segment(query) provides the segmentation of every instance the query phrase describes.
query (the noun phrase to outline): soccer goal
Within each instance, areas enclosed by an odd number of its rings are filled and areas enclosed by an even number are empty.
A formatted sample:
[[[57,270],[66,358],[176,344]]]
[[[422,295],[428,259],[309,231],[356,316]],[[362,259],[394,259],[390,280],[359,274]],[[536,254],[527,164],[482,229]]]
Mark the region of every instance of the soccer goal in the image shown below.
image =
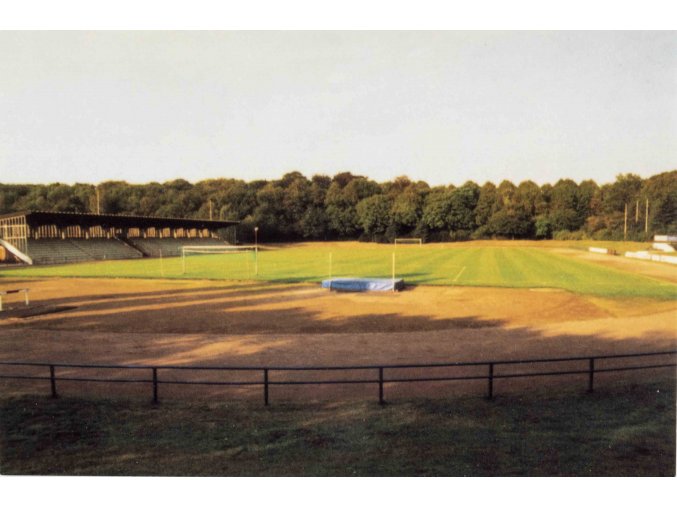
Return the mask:
[[[249,278],[253,272],[254,277],[258,275],[258,246],[234,246],[230,245],[216,246],[212,245],[200,246],[181,246],[182,268],[182,274],[187,274],[191,271],[204,270],[211,272],[213,271],[216,276],[221,262],[217,260],[215,264],[208,263],[192,262],[193,258],[198,257],[209,256],[212,258],[216,256],[229,256],[223,258],[223,263],[228,271],[225,275],[240,275],[238,277],[244,277]]]
[[[422,246],[423,242],[422,238],[395,238],[394,243],[396,246],[399,245],[417,245]]]

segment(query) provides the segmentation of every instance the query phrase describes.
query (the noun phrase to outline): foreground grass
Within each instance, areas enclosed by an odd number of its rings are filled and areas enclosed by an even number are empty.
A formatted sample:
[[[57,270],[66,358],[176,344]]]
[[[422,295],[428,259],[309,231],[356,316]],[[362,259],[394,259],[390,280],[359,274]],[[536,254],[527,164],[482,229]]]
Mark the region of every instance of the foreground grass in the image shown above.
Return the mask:
[[[437,244],[399,247],[351,242],[302,244],[263,250],[258,253],[258,274],[255,274],[256,259],[253,253],[202,255],[186,258],[186,275],[180,258],[127,260],[1,270],[0,276],[29,276],[158,278],[235,280],[254,279],[276,282],[318,282],[331,276],[392,277],[392,256],[395,252],[395,274],[411,284],[506,287],[511,288],[557,288],[577,293],[608,297],[644,297],[662,299],[677,299],[677,285],[617,269],[563,256],[552,249],[541,247],[539,242],[516,242],[516,246],[494,246],[489,242],[448,245]]]
[[[52,400],[38,397],[5,397],[0,406],[0,472],[4,474],[251,476],[401,476],[626,475],[673,476],[675,472],[675,379],[650,384],[608,387],[591,395],[573,391],[554,394],[532,393],[523,397],[500,397],[492,402],[474,398],[399,402],[382,407],[370,402],[350,402],[329,404],[261,406],[246,403],[192,404],[169,402],[154,408],[140,402],[73,399]]]

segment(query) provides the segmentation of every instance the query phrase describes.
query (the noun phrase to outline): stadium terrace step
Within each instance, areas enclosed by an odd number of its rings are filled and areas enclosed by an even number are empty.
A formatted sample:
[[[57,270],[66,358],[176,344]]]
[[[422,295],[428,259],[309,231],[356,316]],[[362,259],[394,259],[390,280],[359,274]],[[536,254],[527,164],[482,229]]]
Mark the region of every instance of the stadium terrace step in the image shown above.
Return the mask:
[[[192,246],[196,247],[205,246],[223,246],[227,244],[222,240],[210,238],[127,238],[127,242],[149,257],[163,257],[180,256],[182,246]]]
[[[96,260],[108,260],[141,258],[143,253],[116,239],[30,239],[28,243],[28,254],[33,260],[34,264],[54,264],[80,262]]]

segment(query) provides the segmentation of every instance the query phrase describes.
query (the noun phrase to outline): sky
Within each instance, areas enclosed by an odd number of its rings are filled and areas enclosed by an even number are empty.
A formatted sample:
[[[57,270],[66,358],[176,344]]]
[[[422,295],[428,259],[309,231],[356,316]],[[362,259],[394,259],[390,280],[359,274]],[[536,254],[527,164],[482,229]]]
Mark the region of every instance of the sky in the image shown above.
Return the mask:
[[[618,174],[631,172],[645,177],[677,168],[677,32],[303,32],[0,32],[0,183],[99,182],[112,179],[140,183],[181,178],[194,182],[210,178],[275,179],[295,169],[308,176],[350,171],[382,182],[403,175],[435,185],[507,180],[553,183],[562,178],[611,182]]]

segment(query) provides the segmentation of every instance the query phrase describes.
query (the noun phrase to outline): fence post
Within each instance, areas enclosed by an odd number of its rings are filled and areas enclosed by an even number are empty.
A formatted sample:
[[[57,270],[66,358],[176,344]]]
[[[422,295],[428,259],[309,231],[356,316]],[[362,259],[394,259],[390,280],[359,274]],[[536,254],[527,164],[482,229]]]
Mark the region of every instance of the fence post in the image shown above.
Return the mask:
[[[594,373],[595,359],[590,357],[589,362],[589,375],[588,388],[588,392],[593,392],[594,380]]]
[[[153,367],[155,368],[152,368],[153,382],[153,403],[156,404],[158,403],[158,385],[157,368]]]
[[[494,363],[489,363],[488,385],[488,399],[491,400],[493,399],[493,387],[494,367]]]
[[[51,392],[51,396],[52,398],[56,398],[58,397],[56,389],[55,367],[52,365],[49,366],[50,370],[50,376]]]
[[[264,368],[264,405],[267,406],[269,405],[269,372],[268,368]]]
[[[384,369],[383,367],[379,367],[379,404],[383,405],[385,402],[384,403],[383,382],[383,373]]]

